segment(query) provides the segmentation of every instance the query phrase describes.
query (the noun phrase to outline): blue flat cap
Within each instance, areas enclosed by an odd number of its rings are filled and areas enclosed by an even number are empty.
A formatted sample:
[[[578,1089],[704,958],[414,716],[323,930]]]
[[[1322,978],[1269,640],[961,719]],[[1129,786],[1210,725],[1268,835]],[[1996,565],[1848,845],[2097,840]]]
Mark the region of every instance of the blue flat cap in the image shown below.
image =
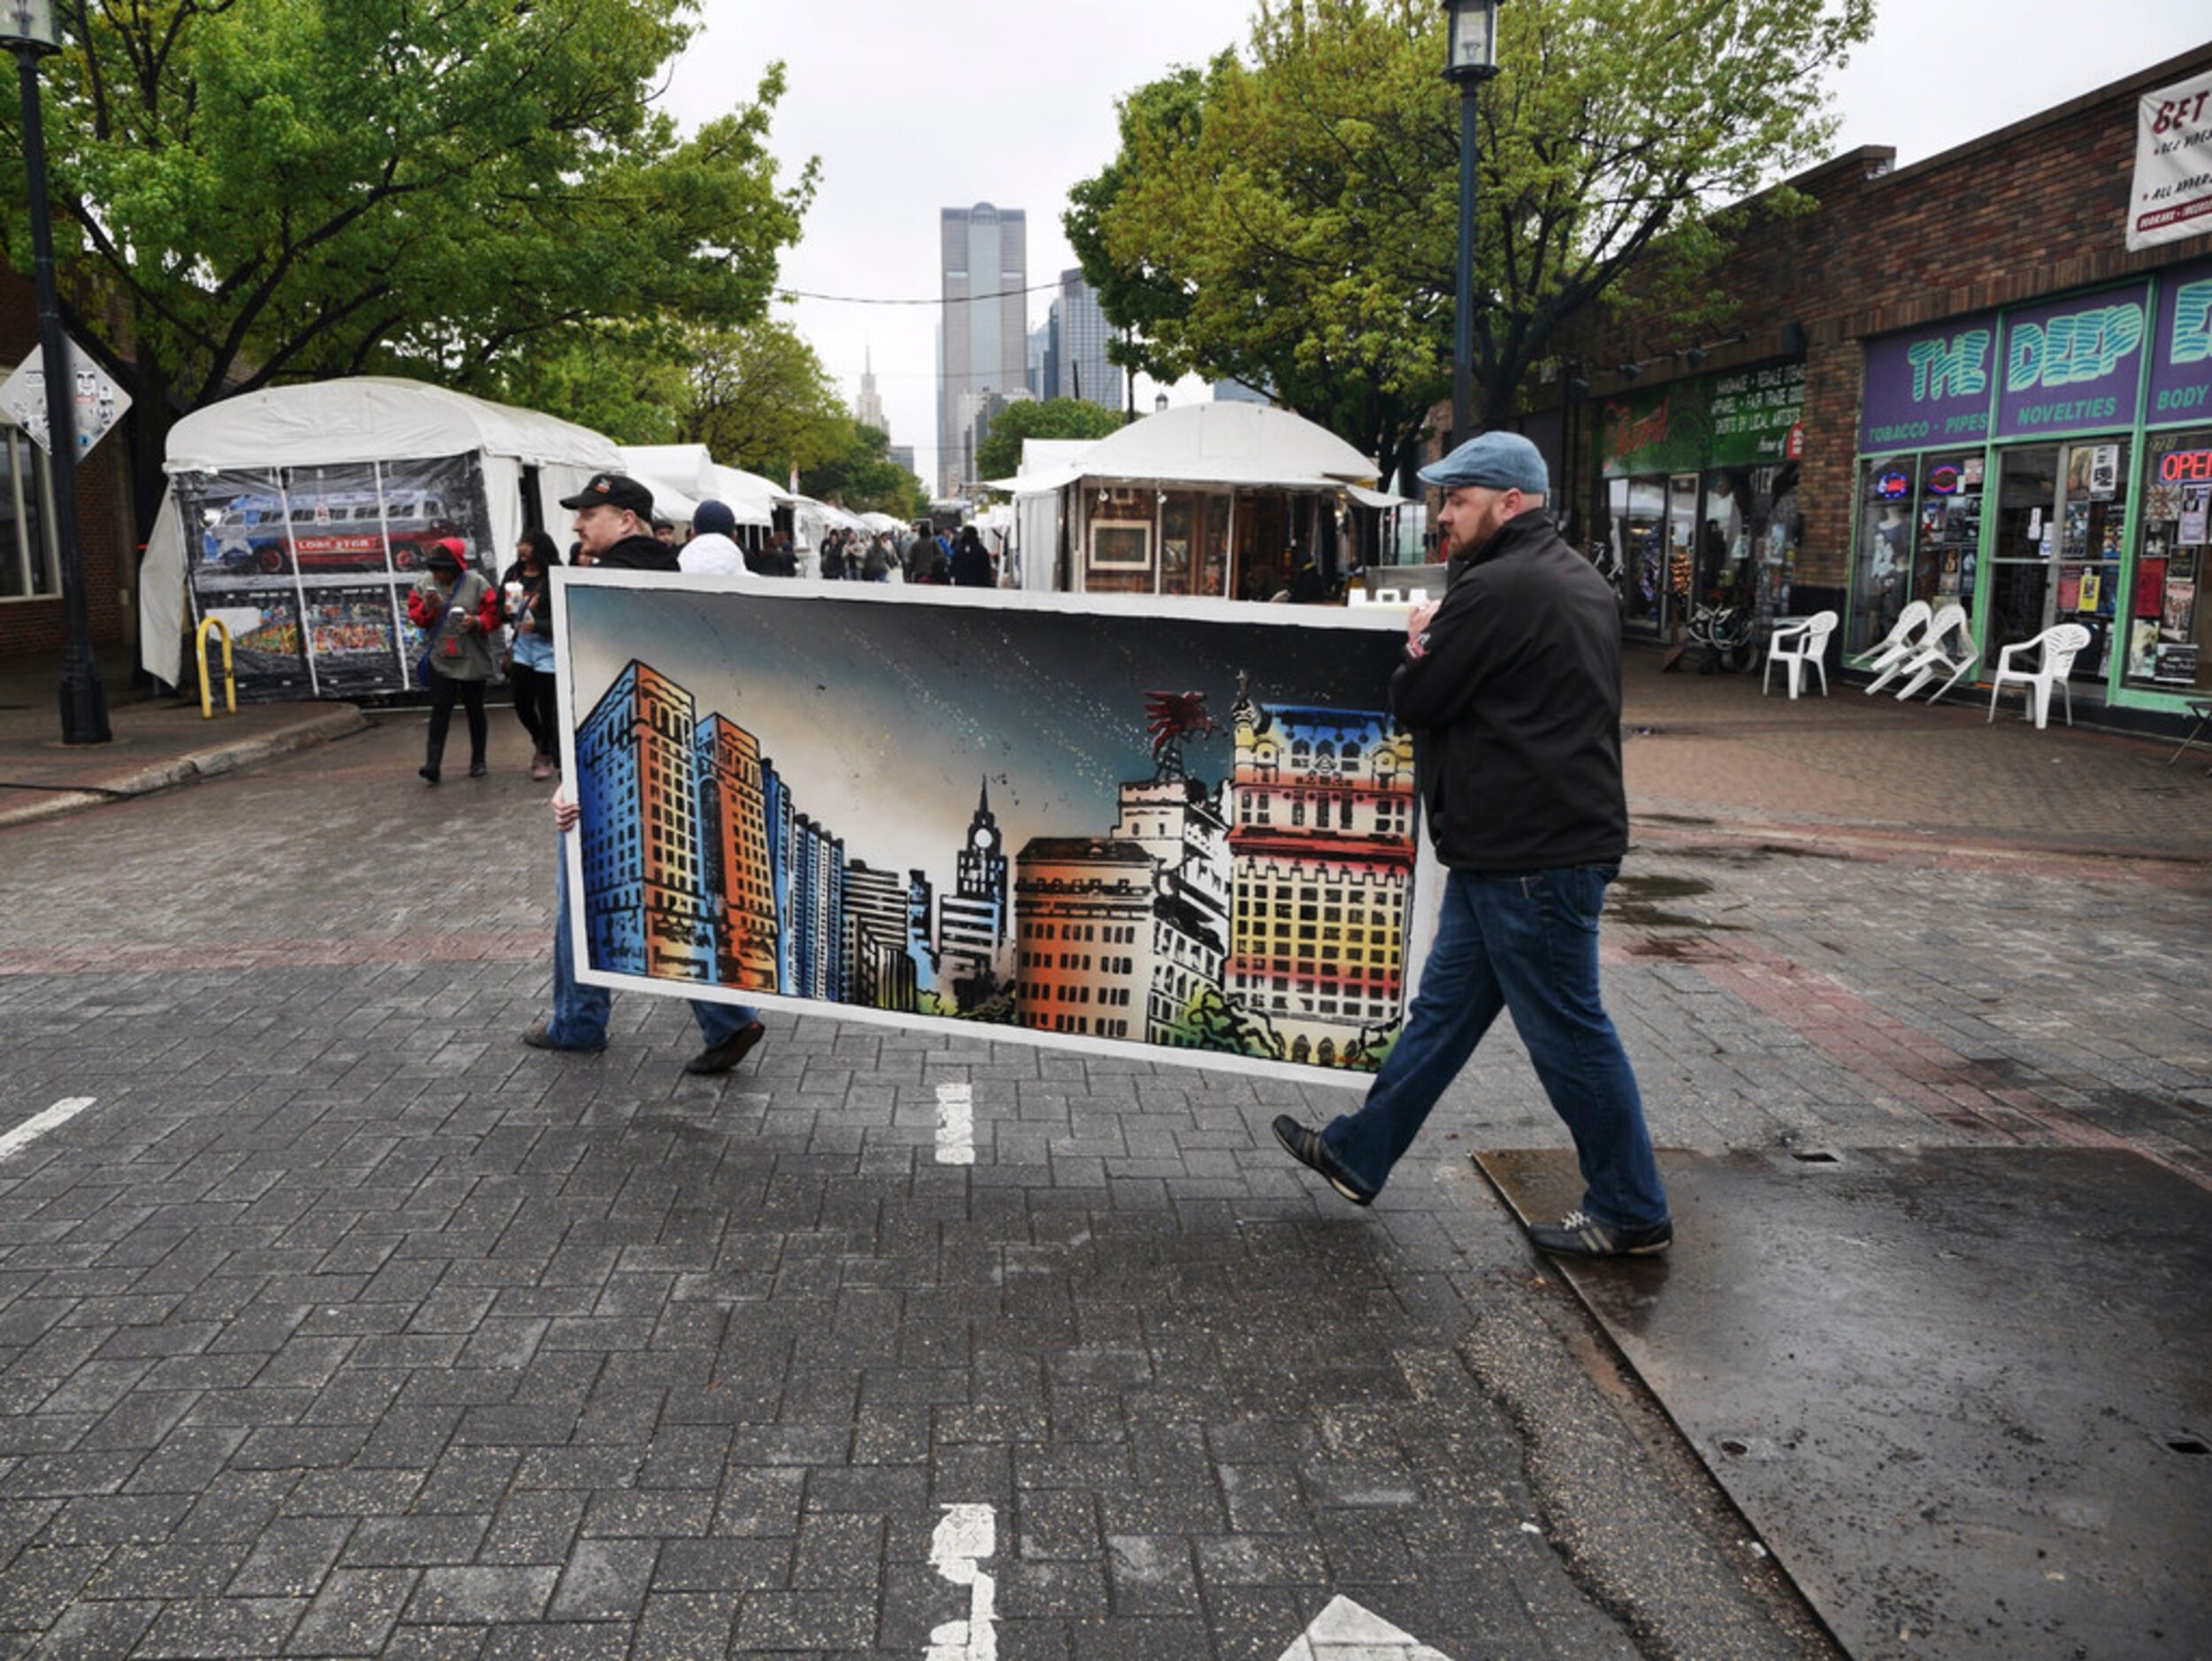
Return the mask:
[[[1527,495],[1549,496],[1548,470],[1542,455],[1531,441],[1518,433],[1489,431],[1463,443],[1437,463],[1420,470],[1418,476],[1423,483],[1447,490],[1461,486],[1479,486],[1500,490],[1517,489]]]

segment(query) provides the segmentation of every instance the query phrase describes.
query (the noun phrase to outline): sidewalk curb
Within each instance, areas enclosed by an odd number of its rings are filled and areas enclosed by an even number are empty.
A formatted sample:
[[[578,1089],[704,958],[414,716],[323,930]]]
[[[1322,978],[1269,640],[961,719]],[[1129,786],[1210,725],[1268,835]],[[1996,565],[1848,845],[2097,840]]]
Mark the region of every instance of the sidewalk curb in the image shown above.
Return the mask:
[[[213,745],[159,762],[103,782],[97,788],[57,790],[36,800],[0,807],[0,828],[50,818],[106,802],[134,799],[201,779],[215,777],[283,754],[310,747],[368,729],[371,723],[356,705],[341,704],[326,707],[297,722],[242,741]]]
[[[1663,842],[1713,839],[1802,845],[1809,853],[1833,851],[1837,857],[1877,859],[1901,856],[1966,858],[2029,862],[2058,861],[2170,867],[2186,871],[2212,867],[2212,848],[2188,847],[2155,849],[2120,846],[2064,837],[2038,843],[2026,835],[1982,834],[1957,827],[1930,830],[1907,824],[1865,821],[1811,821],[1763,818],[1705,803],[1695,819],[1680,816],[1672,807],[1639,808],[1630,802],[1631,841],[1641,833]]]

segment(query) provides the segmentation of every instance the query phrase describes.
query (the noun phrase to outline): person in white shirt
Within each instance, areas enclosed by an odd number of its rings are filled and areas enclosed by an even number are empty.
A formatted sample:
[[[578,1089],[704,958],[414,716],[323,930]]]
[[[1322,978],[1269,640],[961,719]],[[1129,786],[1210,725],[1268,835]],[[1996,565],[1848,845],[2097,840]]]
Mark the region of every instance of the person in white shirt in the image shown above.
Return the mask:
[[[700,502],[692,519],[693,537],[678,550],[678,567],[686,573],[748,576],[742,553],[731,536],[736,526],[732,510],[723,502],[710,499]]]

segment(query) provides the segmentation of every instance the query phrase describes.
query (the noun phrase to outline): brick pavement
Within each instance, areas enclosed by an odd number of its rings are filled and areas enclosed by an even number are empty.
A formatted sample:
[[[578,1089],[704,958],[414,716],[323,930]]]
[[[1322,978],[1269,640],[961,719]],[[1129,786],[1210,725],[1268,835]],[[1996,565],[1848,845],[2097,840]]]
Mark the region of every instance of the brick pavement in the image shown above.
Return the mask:
[[[1274,1111],[1338,1106],[1336,1092],[779,1016],[756,1066],[726,1083],[684,1077],[690,1023],[671,1002],[625,997],[606,1057],[548,1058],[513,1043],[542,997],[551,841],[517,756],[480,786],[410,786],[413,728],[397,727],[200,790],[3,832],[11,930],[0,965],[1,1129],[68,1096],[96,1105],[0,1165],[0,1654],[920,1655],[968,1602],[928,1561],[940,1506],[991,1506],[1000,1656],[1276,1656],[1341,1592],[1450,1656],[1819,1653],[1736,1525],[1649,1428],[1632,1436],[1572,1357],[1588,1339],[1466,1163],[1470,1148],[1563,1141],[1510,1033],[1496,1034],[1373,1213],[1342,1207],[1281,1160],[1265,1129]],[[2121,1138],[2204,1179],[2212,1094],[2210,872],[2053,853],[1806,843],[1646,817],[1608,937],[1610,994],[1665,1143],[1711,1148]],[[1590,1509],[1621,1493],[1664,1496],[1692,1525],[1643,1529],[1657,1557],[1627,1565],[1596,1545]],[[930,1157],[939,1083],[971,1087],[976,1163],[941,1167]],[[486,875],[457,892],[441,874],[465,846]],[[1753,813],[1800,813],[1777,789]]]

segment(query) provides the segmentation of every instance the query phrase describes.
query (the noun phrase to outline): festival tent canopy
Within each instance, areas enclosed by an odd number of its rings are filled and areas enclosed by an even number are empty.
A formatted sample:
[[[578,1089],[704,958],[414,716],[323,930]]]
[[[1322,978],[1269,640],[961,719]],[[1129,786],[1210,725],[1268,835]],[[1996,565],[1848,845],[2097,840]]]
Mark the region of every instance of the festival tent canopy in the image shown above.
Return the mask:
[[[1174,407],[1133,423],[1091,447],[1068,463],[1083,478],[1338,490],[1351,485],[1374,486],[1379,475],[1374,463],[1328,430],[1288,410],[1243,402],[1211,402]]]
[[[183,417],[172,429],[164,468],[172,477],[232,472],[281,478],[280,469],[379,465],[471,455],[481,470],[490,518],[484,556],[493,564],[515,544],[524,524],[521,492],[524,467],[535,467],[540,516],[547,523],[561,523],[560,497],[574,494],[595,471],[621,470],[623,455],[609,439],[588,428],[534,410],[494,402],[428,384],[397,378],[360,377],[271,388],[211,403]],[[174,685],[180,675],[188,562],[182,516],[165,509],[158,517],[142,571],[140,603],[142,662],[149,672]]]
[[[731,482],[751,478],[714,463],[706,445],[623,446],[624,470],[647,486],[654,494],[656,514],[679,524],[691,523],[700,501],[715,498],[729,507],[737,524],[766,526],[772,524],[772,513],[749,486],[742,491],[732,490]]]

